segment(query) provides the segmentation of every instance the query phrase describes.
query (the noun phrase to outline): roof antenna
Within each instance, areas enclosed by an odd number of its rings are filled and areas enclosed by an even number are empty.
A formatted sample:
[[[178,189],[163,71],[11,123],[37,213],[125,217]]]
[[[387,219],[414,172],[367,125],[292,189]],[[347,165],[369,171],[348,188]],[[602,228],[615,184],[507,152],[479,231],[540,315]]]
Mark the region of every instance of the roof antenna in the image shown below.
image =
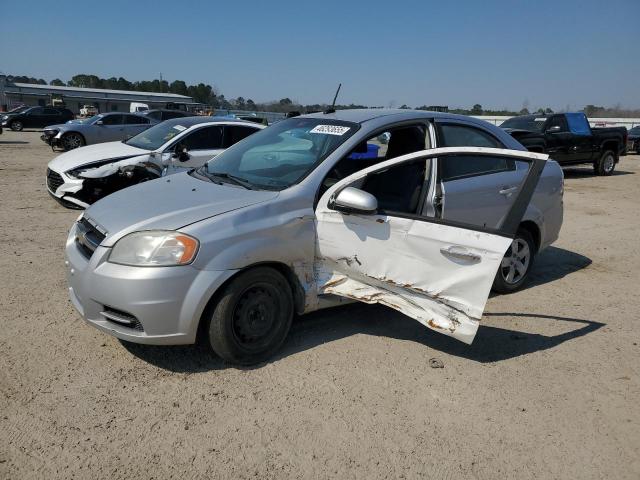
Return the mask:
[[[341,83],[339,83],[339,85],[335,94],[331,107],[323,112],[323,113],[327,114],[336,112],[335,111],[335,104],[339,93],[341,88]]]

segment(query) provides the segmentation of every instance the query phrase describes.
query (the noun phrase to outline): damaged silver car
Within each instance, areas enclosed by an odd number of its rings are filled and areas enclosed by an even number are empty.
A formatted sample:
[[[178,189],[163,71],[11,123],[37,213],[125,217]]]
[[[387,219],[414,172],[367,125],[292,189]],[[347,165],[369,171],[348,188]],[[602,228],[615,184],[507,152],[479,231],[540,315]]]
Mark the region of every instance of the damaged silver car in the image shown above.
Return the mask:
[[[188,117],[168,120],[154,126],[127,140],[87,146],[64,153],[49,162],[47,172],[47,187],[50,194],[61,203],[70,208],[84,208],[105,196],[129,186],[180,171],[201,166],[226,148],[265,127],[252,123],[225,118],[207,117]]]
[[[499,128],[471,118],[435,112],[371,109],[319,113],[284,120],[240,142],[197,169],[138,185],[114,194],[87,209],[70,230],[66,247],[66,267],[71,301],[88,323],[104,332],[130,342],[153,344],[190,344],[201,338],[222,358],[232,363],[251,364],[268,359],[283,344],[295,313],[301,314],[350,301],[384,304],[417,320],[424,326],[470,344],[475,337],[490,290],[513,291],[523,286],[537,253],[557,239],[562,220],[563,175],[560,167],[546,155],[530,153]],[[388,143],[378,141],[384,133]]]

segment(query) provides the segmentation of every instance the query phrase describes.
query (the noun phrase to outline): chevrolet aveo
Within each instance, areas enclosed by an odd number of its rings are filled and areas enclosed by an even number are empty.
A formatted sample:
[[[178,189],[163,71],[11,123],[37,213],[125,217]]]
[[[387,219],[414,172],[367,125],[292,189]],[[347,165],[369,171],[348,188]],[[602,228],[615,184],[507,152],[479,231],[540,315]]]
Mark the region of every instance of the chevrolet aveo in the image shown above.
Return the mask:
[[[470,344],[474,339],[490,289],[508,293],[523,286],[537,253],[557,239],[562,220],[563,173],[546,155],[530,153],[501,129],[471,118],[440,113],[399,110],[349,110],[308,115],[284,120],[241,141],[199,168],[124,189],[90,206],[71,228],[65,249],[70,299],[88,323],[125,341],[150,344],[190,344],[201,338],[224,360],[245,365],[265,360],[283,344],[295,313],[301,314],[348,301],[378,302],[412,317],[429,328]]]

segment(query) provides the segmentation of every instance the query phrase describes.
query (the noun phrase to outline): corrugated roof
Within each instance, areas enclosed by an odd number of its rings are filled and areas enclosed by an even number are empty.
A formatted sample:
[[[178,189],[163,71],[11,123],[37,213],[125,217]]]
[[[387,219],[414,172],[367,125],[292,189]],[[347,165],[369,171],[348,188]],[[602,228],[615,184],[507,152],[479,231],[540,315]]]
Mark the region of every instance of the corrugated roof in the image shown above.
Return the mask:
[[[168,97],[191,100],[191,97],[172,93],[147,92],[139,91],[116,90],[92,88],[72,87],[47,85],[20,83],[8,83],[6,86],[7,90],[12,86],[23,88],[29,88],[75,92],[84,93],[103,93],[123,95],[144,95],[151,96]]]

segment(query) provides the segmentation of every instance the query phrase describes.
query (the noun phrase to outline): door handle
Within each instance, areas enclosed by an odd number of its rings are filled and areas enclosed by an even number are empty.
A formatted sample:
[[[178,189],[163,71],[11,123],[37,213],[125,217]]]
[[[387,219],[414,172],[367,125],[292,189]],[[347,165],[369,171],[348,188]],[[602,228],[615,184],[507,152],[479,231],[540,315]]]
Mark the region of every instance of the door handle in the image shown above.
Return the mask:
[[[477,254],[470,252],[467,248],[460,246],[451,246],[447,247],[441,247],[440,252],[446,256],[462,260],[477,262],[481,261],[481,256]]]
[[[515,192],[518,188],[519,187],[515,186],[510,187],[506,186],[499,190],[499,194],[504,195],[510,195],[510,194]]]

